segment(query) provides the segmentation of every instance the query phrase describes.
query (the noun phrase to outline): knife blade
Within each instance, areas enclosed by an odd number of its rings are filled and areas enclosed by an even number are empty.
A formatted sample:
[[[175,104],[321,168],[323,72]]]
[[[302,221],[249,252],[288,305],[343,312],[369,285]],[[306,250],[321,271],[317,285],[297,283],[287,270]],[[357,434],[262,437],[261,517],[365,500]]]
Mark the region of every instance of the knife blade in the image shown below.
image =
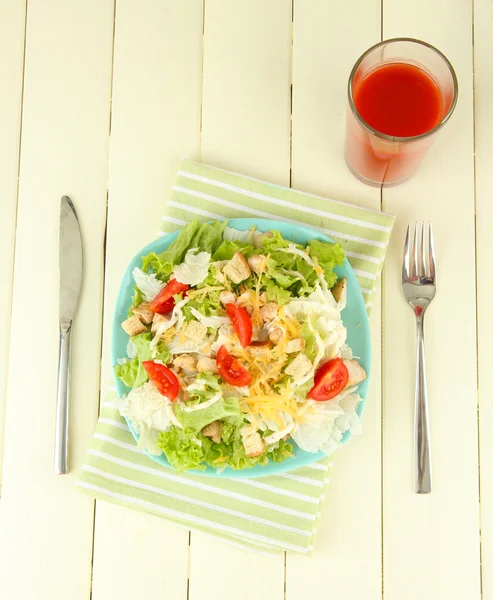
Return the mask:
[[[67,196],[62,196],[60,210],[59,253],[59,272],[60,276],[59,299],[59,320],[60,336],[57,401],[56,410],[54,470],[55,474],[65,474],[68,470],[68,436],[70,377],[70,355],[72,323],[76,312],[81,289],[83,268],[82,259],[82,238],[76,211],[71,199]]]
[[[60,279],[59,302],[60,309],[59,313],[60,327],[67,326],[74,318],[79,298],[82,280],[82,241],[79,223],[74,205],[68,196],[63,196],[61,200],[60,211],[59,263]]]

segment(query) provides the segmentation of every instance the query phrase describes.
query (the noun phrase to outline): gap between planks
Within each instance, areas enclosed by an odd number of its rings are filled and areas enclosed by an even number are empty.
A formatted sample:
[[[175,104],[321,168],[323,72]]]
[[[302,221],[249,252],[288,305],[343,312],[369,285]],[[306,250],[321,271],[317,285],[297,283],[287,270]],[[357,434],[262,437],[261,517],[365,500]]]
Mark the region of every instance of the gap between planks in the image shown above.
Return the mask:
[[[478,486],[479,518],[479,577],[481,598],[483,598],[483,558],[482,535],[482,513],[481,490],[481,446],[480,415],[481,411],[480,404],[480,392],[479,387],[480,383],[479,364],[479,333],[478,276],[478,237],[477,214],[477,171],[476,148],[476,84],[475,61],[475,1],[471,0],[472,19],[471,28],[472,58],[472,76],[473,114],[473,173],[474,217],[475,259],[474,263],[475,273],[476,326],[476,358],[477,396],[476,400],[477,406],[476,416],[477,420]]]
[[[25,69],[27,30],[28,0],[25,3],[24,28],[24,38],[22,58],[21,99],[19,127],[19,137],[17,163],[17,176],[15,192],[15,196],[14,217],[13,221],[15,234],[14,233],[12,259],[10,271],[9,275],[12,282],[8,306],[10,314],[11,312],[13,297],[13,286],[14,270],[16,250],[16,237],[18,213],[19,184],[21,160],[22,137],[23,123],[24,97]],[[1,408],[3,412],[0,429],[0,500],[2,493],[2,485],[3,461],[6,425],[6,415],[7,403],[6,399],[8,384],[10,356],[10,342],[11,318],[8,323],[7,336],[8,340],[6,354],[6,363],[4,367],[6,375],[2,391],[3,397]]]
[[[101,399],[106,391],[106,383],[102,381],[102,372],[101,368],[103,356],[103,329],[102,325],[104,317],[105,297],[106,259],[108,231],[109,188],[109,167],[107,170],[107,184],[105,214],[104,233],[102,253],[101,303],[101,327],[100,350],[99,388],[98,407],[97,413],[98,419],[101,408]],[[115,48],[116,14],[116,4],[117,0],[114,0],[113,7],[113,23],[112,40],[111,61],[110,82],[109,115],[109,128],[108,132],[109,138],[111,138],[112,116],[113,80]],[[97,500],[94,498],[93,511],[93,530],[91,552],[90,595],[90,600],[92,600],[93,592],[92,586],[93,586],[94,561],[95,547],[96,523]],[[111,141],[108,145],[108,159],[111,149]]]

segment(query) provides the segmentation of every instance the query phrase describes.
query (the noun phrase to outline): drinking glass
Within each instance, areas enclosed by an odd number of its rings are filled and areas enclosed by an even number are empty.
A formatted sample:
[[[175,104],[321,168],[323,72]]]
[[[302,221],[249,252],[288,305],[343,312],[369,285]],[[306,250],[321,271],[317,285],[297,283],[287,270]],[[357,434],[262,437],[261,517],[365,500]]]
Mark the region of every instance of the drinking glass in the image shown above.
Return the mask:
[[[434,142],[438,132],[450,118],[456,105],[458,93],[458,85],[456,75],[450,62],[441,52],[426,42],[410,38],[396,38],[381,42],[370,48],[358,59],[351,72],[348,84],[348,104],[346,130],[345,159],[348,166],[354,175],[366,184],[387,187],[398,185],[413,175],[424,156]],[[416,136],[400,137],[378,131],[363,119],[355,103],[355,95],[363,80],[376,69],[392,63],[411,65],[420,69],[435,83],[439,91],[440,103],[437,124],[429,130]]]

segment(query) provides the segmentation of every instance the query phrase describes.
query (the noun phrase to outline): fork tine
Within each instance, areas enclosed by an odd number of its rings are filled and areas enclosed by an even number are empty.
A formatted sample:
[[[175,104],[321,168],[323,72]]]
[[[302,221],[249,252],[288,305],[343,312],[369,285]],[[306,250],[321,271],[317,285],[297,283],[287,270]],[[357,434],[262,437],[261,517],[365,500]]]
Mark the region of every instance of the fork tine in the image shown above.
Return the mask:
[[[407,228],[405,240],[403,256],[402,275],[402,279],[404,280],[409,278],[409,268],[410,264],[409,247],[410,227],[408,224]]]
[[[415,223],[413,240],[412,255],[411,269],[410,274],[411,278],[417,277],[418,273],[418,240],[417,242],[418,227],[417,223]]]
[[[428,249],[429,271],[429,277],[434,281],[436,276],[435,273],[435,255],[434,242],[432,224],[430,221],[429,226],[429,244]]]
[[[425,278],[426,276],[425,257],[425,224],[423,221],[421,229],[420,252],[420,277]]]

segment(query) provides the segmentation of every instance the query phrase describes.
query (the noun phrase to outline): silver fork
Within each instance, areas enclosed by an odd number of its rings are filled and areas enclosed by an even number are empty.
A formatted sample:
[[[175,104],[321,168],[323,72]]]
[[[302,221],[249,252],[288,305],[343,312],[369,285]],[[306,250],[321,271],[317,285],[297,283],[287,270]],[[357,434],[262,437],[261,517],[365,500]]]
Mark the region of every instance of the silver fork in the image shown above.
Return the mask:
[[[402,286],[404,297],[413,309],[416,318],[417,334],[417,345],[415,405],[414,438],[414,465],[415,493],[430,493],[432,489],[428,403],[426,380],[424,333],[423,329],[425,312],[435,295],[436,291],[435,256],[432,227],[431,222],[428,227],[428,238],[427,251],[425,251],[426,239],[425,223],[422,224],[420,241],[418,246],[418,224],[415,224],[412,248],[410,252],[410,226],[408,226],[405,240],[402,273]]]

